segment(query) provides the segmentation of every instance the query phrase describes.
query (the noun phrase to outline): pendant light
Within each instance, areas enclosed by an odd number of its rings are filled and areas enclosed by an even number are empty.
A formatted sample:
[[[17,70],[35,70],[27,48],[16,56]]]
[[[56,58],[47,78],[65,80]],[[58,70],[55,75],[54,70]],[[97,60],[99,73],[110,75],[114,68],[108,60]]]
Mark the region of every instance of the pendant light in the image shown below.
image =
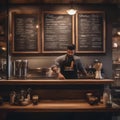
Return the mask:
[[[69,15],[73,15],[76,14],[77,10],[73,8],[73,1],[75,0],[71,0],[70,3],[71,6],[70,9],[67,10],[67,12]]]

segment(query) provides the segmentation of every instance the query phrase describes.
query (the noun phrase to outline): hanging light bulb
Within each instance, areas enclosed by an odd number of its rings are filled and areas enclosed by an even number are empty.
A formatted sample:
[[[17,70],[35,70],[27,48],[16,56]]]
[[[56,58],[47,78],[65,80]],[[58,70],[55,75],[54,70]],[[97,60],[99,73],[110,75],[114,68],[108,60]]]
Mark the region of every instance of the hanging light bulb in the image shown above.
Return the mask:
[[[73,0],[71,0],[71,8],[67,10],[67,12],[69,15],[73,15],[76,14],[77,10],[76,11],[73,7]]]

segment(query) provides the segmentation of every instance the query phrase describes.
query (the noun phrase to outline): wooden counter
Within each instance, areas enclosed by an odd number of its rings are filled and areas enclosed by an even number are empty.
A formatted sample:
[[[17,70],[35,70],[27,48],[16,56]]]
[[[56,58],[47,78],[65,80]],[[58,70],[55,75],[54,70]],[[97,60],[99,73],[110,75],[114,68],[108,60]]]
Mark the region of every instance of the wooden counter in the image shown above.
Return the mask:
[[[7,114],[12,113],[13,113],[13,116],[16,115],[16,112],[21,113],[29,113],[29,112],[33,114],[33,113],[42,112],[46,113],[47,116],[48,114],[48,112],[55,112],[59,113],[60,112],[65,113],[69,112],[72,114],[73,112],[76,113],[80,112],[81,114],[86,113],[86,114],[91,113],[97,112],[98,114],[105,113],[105,116],[107,112],[107,118],[108,117],[109,117],[109,113],[116,113],[120,111],[120,107],[116,106],[118,107],[106,108],[103,104],[99,103],[98,105],[89,105],[86,101],[86,93],[88,92],[92,92],[96,97],[97,95],[100,99],[103,91],[104,85],[109,85],[113,83],[114,81],[115,80],[107,79],[85,79],[65,80],[45,79],[36,80],[34,79],[28,79],[24,80],[20,79],[22,80],[0,80],[0,95],[4,98],[8,100],[10,99],[8,98],[11,91],[12,90],[16,90],[14,91],[20,92],[21,89],[25,89],[30,88],[32,89],[32,93],[35,94],[39,95],[40,99],[40,101],[38,105],[34,105],[31,103],[30,105],[24,106],[20,106],[10,105],[8,102],[10,101],[5,101],[3,105],[0,106],[0,120],[6,120]],[[112,118],[112,114],[110,116],[110,118]],[[104,120],[110,120],[109,118]],[[47,120],[49,119],[45,119],[43,120]],[[52,113],[51,117],[53,115]]]
[[[11,115],[15,116],[17,115],[17,117],[22,117],[23,120],[24,120],[24,115],[22,116],[20,115],[22,114],[24,113],[24,114],[30,116],[30,115],[34,116],[34,113],[38,113],[40,114],[39,118],[41,116],[48,115],[52,116],[53,115],[52,113],[54,113],[61,115],[57,113],[69,113],[71,115],[75,113],[78,115],[77,118],[78,118],[78,116],[81,118],[84,113],[85,117],[87,115],[90,115],[91,118],[91,114],[95,113],[97,115],[103,115],[101,116],[105,119],[103,120],[112,120],[112,116],[115,113],[119,114],[120,112],[120,107],[118,106],[113,107],[109,108],[106,108],[103,104],[93,105],[89,105],[88,103],[79,101],[73,101],[69,100],[69,101],[64,100],[60,101],[54,101],[48,100],[50,101],[40,101],[38,105],[34,105],[31,103],[30,105],[24,106],[20,106],[10,105],[9,103],[5,103],[1,106],[0,107],[0,120],[7,120],[7,115],[8,117],[9,113],[14,113]],[[39,113],[45,113],[47,114],[41,114]],[[47,113],[50,113],[52,114],[51,115],[49,114]],[[87,120],[89,119],[85,119],[83,120]],[[29,113],[27,114],[25,114],[25,113]],[[84,118],[83,116],[82,120]],[[17,113],[22,113],[20,114]],[[76,113],[79,113],[79,115],[78,114]],[[44,119],[47,120],[49,119]],[[59,117],[61,116],[57,116]],[[11,120],[11,118],[9,119]],[[86,112],[86,115],[85,114]],[[19,115],[21,116],[18,116]]]
[[[0,80],[0,85],[14,85],[12,84],[17,85],[17,84],[22,85],[26,85],[24,84],[31,85],[52,85],[56,84],[57,85],[62,85],[60,84],[65,85],[73,85],[88,84],[92,84],[90,85],[99,84],[110,84],[114,82],[114,80],[110,79],[76,79],[68,80],[70,79],[64,80],[50,79],[41,79],[37,80],[33,79],[24,79],[26,80],[22,79],[24,80],[16,79],[18,80]]]
[[[25,79],[27,80],[0,80],[0,95],[6,98],[7,100],[9,96],[7,95],[9,95],[11,91],[19,91],[19,93],[21,89],[28,90],[26,89],[31,88],[32,90],[32,94],[36,94],[39,95],[42,100],[61,100],[75,99],[73,100],[82,99],[86,99],[86,94],[87,92],[91,92],[96,96],[99,98],[101,97],[104,87],[104,85],[109,85],[114,82],[114,80],[108,79],[85,79],[65,80],[45,79],[41,80],[29,79]]]

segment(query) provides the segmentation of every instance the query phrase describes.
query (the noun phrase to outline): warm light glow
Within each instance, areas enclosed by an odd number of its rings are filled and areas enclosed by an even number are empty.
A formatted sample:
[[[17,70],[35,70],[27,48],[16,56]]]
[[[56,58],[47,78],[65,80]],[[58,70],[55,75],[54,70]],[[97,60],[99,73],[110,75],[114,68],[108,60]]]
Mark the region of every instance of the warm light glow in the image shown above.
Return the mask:
[[[39,25],[36,25],[37,30],[39,27]]]
[[[118,31],[117,34],[120,35],[120,31]]]
[[[67,9],[67,13],[70,15],[72,15],[76,14],[77,10],[73,9],[69,9],[68,11]]]
[[[6,51],[6,47],[2,47],[2,50],[5,51]]]
[[[118,47],[118,44],[117,43],[113,43],[113,47],[116,48]]]

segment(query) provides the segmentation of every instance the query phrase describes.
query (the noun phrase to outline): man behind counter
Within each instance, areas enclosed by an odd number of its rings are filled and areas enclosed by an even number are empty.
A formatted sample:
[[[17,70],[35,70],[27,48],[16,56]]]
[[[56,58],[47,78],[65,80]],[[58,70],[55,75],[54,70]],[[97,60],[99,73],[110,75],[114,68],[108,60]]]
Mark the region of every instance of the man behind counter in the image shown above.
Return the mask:
[[[58,76],[58,79],[78,79],[78,73],[82,73],[83,75],[87,75],[87,73],[82,64],[80,60],[80,57],[76,56],[75,53],[75,45],[71,44],[73,45],[68,45],[67,48],[67,53],[61,56],[57,57],[55,61],[55,65],[53,67],[52,65],[52,70],[55,74],[56,72]],[[60,72],[59,70],[58,68],[60,68]]]

